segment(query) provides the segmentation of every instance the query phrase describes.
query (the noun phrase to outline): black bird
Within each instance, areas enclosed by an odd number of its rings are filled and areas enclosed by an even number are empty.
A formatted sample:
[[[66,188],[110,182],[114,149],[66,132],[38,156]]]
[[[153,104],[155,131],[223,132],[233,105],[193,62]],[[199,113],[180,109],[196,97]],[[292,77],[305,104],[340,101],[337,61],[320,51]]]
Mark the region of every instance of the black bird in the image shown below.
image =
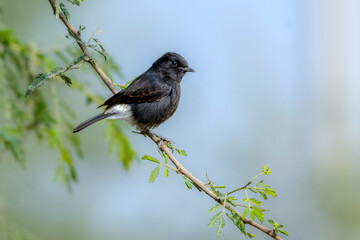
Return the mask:
[[[181,90],[180,83],[186,72],[194,72],[193,68],[189,68],[187,61],[181,55],[172,52],[168,52],[158,59],[153,64],[149,69],[134,80],[128,87],[114,95],[103,104],[98,107],[107,106],[104,112],[89,119],[73,129],[74,133],[80,131],[98,121],[105,119],[121,119],[126,121],[133,125],[142,132],[156,127],[165,121],[173,115],[178,106],[181,94]]]

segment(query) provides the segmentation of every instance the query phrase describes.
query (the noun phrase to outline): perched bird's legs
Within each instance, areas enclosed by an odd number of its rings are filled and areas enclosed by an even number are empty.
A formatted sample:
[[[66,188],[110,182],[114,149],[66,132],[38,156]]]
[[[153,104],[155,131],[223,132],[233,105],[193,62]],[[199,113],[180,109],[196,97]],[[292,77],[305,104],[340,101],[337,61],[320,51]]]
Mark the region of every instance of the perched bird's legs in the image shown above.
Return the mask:
[[[173,145],[176,143],[172,141],[167,139],[164,137],[153,132],[150,133],[154,135],[158,138],[159,138],[158,145],[160,149],[160,145],[162,141],[163,142],[167,145],[168,143],[172,145]],[[148,132],[150,131],[148,129],[144,130],[141,130],[137,129],[140,131],[131,131],[134,133],[142,135],[146,137]]]
[[[144,135],[142,136],[146,137],[146,131],[132,131],[132,133],[137,133],[135,134]]]
[[[172,145],[176,143],[172,141],[167,139],[167,138],[164,137],[155,133],[152,133],[157,137],[162,141],[163,141],[167,144],[168,143],[172,144]]]

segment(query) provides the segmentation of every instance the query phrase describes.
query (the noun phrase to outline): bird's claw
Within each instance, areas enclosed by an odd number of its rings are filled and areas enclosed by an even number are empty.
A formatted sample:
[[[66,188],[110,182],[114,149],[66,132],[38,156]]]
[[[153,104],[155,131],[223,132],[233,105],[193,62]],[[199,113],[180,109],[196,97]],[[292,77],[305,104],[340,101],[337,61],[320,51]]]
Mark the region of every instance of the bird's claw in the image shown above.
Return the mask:
[[[153,133],[158,139],[159,137],[158,145],[159,149],[161,147],[161,143],[165,143],[165,145],[171,149],[172,151],[173,149],[173,145],[175,145],[175,142],[168,139],[158,134],[154,133]],[[141,131],[131,131],[134,133],[142,135],[146,137],[147,135],[147,130],[143,130]],[[172,146],[170,147],[169,147],[169,143]]]
[[[173,145],[176,143],[162,136],[155,133],[153,134],[160,139],[160,141],[164,142],[167,146],[169,144]]]
[[[142,136],[146,137],[146,132],[144,131],[132,131],[132,133],[137,133],[135,134],[144,135]]]

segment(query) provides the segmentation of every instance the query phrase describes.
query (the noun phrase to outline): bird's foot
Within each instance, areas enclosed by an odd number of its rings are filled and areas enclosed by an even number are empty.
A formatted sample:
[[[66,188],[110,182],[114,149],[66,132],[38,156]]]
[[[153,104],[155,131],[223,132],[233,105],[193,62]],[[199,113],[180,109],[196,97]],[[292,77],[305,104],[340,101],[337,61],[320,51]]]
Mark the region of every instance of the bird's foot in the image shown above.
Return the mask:
[[[176,143],[158,134],[154,133],[154,135],[160,139],[160,141],[163,141],[166,145],[170,144],[173,145]]]
[[[158,139],[159,137],[158,145],[160,149],[160,143],[163,142],[165,143],[167,147],[168,147],[172,150],[173,150],[173,146],[175,143],[175,142],[168,139],[160,135],[153,132],[151,133],[154,134]],[[131,131],[134,133],[142,135],[145,137],[147,136],[147,134],[148,130],[143,130],[139,131]]]
[[[135,134],[144,135],[142,136],[146,137],[146,131],[132,131],[132,133],[137,133]]]

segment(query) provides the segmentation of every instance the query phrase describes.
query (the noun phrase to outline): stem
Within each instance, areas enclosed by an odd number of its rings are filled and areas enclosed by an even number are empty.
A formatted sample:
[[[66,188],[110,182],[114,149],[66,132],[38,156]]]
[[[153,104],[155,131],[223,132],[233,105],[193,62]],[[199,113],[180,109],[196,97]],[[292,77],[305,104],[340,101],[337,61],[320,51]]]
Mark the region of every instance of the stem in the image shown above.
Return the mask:
[[[237,206],[242,207],[248,207],[248,206],[240,204],[238,204],[236,203]],[[268,209],[266,209],[258,207],[260,210],[267,211],[271,211]],[[250,208],[253,208],[251,205]]]
[[[248,205],[248,206],[246,207],[251,208],[250,200],[247,193],[246,189],[244,189],[244,190],[246,197]]]
[[[251,182],[258,177],[264,174],[264,172],[262,172],[260,173],[251,179],[250,182]]]
[[[236,192],[247,188],[252,182],[252,180],[250,180],[245,186],[238,188],[226,194],[229,195]]]
[[[158,165],[166,167],[176,172],[176,173],[180,173],[177,169],[171,166],[166,164],[161,163]]]
[[[238,191],[245,189],[251,184],[252,184],[252,181],[258,177],[264,174],[263,172],[260,173],[254,177],[244,186],[236,189],[226,194],[229,195]]]

